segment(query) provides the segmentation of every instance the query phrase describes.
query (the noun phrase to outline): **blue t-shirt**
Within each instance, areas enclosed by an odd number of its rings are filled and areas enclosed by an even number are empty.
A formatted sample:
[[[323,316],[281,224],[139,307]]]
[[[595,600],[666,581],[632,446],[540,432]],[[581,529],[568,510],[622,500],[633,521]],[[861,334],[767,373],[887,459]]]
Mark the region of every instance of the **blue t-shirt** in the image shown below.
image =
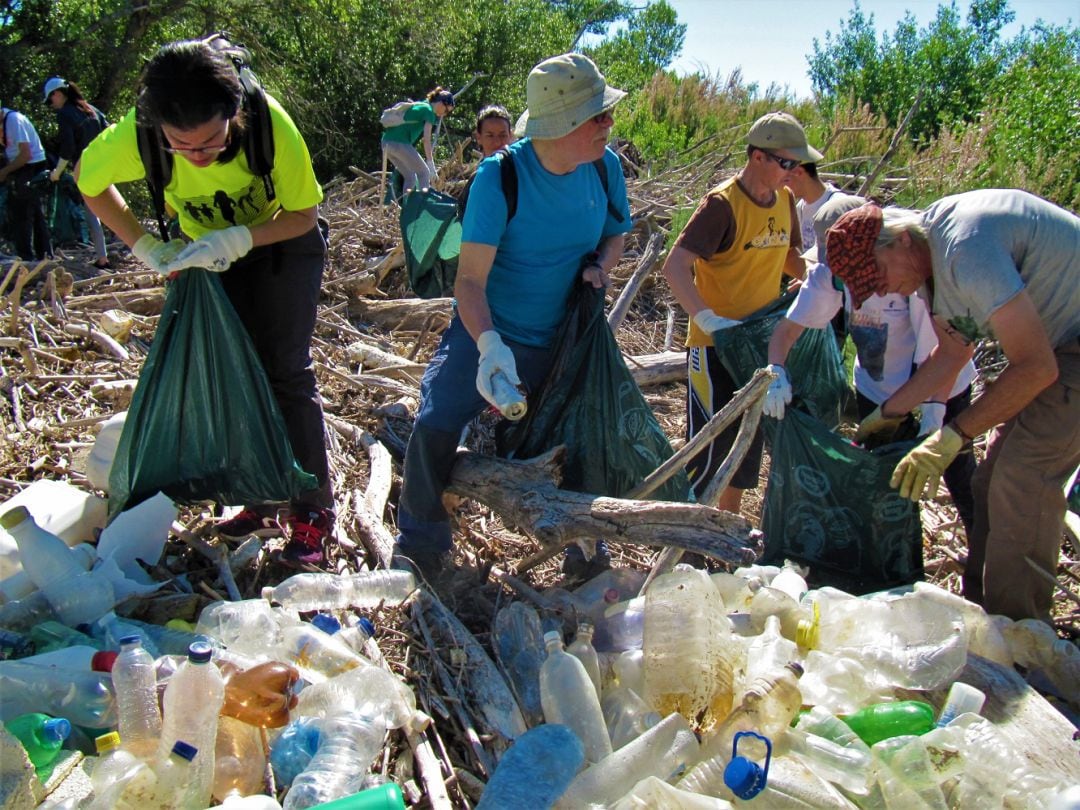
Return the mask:
[[[518,179],[517,209],[512,221],[506,223],[507,209],[501,186],[500,165],[495,157],[481,162],[471,189],[463,223],[462,241],[498,247],[485,288],[495,328],[501,336],[531,346],[548,347],[566,312],[568,296],[579,277],[584,256],[596,249],[604,238],[630,231],[632,225],[619,158],[608,148],[604,155],[611,201],[624,218],[621,223],[608,213],[608,196],[595,168],[586,162],[567,175],[554,175],[542,167],[528,138],[510,145]]]

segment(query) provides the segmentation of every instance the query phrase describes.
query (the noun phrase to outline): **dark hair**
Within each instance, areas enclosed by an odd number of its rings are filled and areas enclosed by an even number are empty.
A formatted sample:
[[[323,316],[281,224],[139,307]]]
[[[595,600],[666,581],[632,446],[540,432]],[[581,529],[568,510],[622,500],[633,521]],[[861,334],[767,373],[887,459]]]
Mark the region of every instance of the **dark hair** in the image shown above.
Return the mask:
[[[87,116],[92,116],[96,117],[97,113],[85,98],[76,83],[69,81],[63,86],[56,89],[65,94],[66,101],[75,104],[77,108]]]
[[[817,166],[815,162],[800,163],[800,167],[805,171],[807,175],[813,179],[818,179],[818,173]]]
[[[480,132],[483,122],[490,119],[495,119],[504,120],[512,132],[513,126],[509,112],[505,108],[500,105],[488,105],[481,109],[477,116],[475,128],[475,132]]]
[[[243,89],[235,68],[226,56],[204,41],[190,40],[170,43],[162,47],[147,64],[140,79],[137,95],[137,108],[141,120],[152,126],[167,125],[182,130],[193,129],[219,116],[232,121],[233,130],[241,127]]]
[[[438,86],[427,94],[427,102],[433,105],[440,102],[448,106],[453,107],[455,103],[454,97],[452,92],[443,88]]]

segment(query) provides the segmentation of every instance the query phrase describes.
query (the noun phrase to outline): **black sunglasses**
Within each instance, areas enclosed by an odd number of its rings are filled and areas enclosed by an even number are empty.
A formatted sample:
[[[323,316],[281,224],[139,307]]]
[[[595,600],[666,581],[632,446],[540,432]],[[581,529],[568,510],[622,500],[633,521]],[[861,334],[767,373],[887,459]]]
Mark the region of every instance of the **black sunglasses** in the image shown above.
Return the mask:
[[[789,171],[802,164],[799,159],[785,158],[763,149],[758,150],[762,152],[769,158],[776,162],[784,171]]]

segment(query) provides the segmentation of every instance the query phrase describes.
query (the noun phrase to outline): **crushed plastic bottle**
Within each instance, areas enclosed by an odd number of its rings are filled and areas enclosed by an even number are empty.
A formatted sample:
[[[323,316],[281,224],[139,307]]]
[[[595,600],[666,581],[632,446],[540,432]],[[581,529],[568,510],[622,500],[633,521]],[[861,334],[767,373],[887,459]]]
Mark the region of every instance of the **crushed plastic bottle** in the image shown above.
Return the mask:
[[[579,660],[564,651],[561,636],[558,631],[550,631],[544,635],[547,656],[540,670],[540,685],[541,701],[545,719],[550,723],[566,725],[582,740],[587,762],[597,762],[610,754],[612,750],[598,697],[584,666]]]
[[[110,675],[105,673],[29,664],[18,661],[0,661],[0,695],[4,696],[0,704],[0,719],[5,721],[21,714],[38,711],[54,716],[65,716],[73,725],[94,729],[106,729],[115,726],[117,717]]]
[[[392,570],[380,570],[351,574],[305,573],[294,575],[277,585],[263,588],[262,598],[299,612],[352,608],[373,608],[384,602],[395,604],[403,602],[416,590],[415,578],[411,572]]]
[[[421,729],[428,721],[427,716],[416,710],[415,697],[410,688],[388,670],[368,665],[364,665],[331,679],[305,687],[300,693],[293,716],[326,717],[342,711],[360,711],[380,718],[391,728]]]
[[[539,616],[533,608],[520,601],[514,601],[496,613],[494,625],[494,644],[497,658],[509,681],[529,725],[534,727],[544,720],[540,698],[539,675],[544,658],[543,632]]]
[[[118,715],[118,730],[125,748],[140,759],[149,760],[157,750],[161,736],[162,722],[159,706],[154,660],[142,646],[138,636],[126,636],[121,641],[121,651],[114,664],[112,672],[113,685],[116,695]]]
[[[315,683],[334,678],[353,669],[370,666],[370,662],[355,652],[337,636],[327,634],[312,624],[304,622],[281,629],[281,642],[271,652],[272,658],[290,662],[298,669],[305,680]]]
[[[219,720],[214,755],[215,759],[212,794],[217,801],[222,802],[231,797],[247,796],[261,791],[266,761],[258,728],[228,716],[221,716]]]
[[[782,636],[780,618],[771,614],[766,620],[764,628],[760,634],[749,639],[746,646],[745,667],[740,669],[739,675],[736,679],[735,700],[741,700],[748,686],[758,678],[781,669],[785,664],[798,659],[798,649],[796,643]]]
[[[337,799],[355,791],[355,785],[367,772],[371,762],[381,749],[386,728],[382,721],[356,712],[344,712],[328,717],[323,723],[319,747],[306,769],[295,778],[283,804],[284,810],[300,810]]]
[[[272,607],[265,599],[250,599],[232,602],[225,601],[212,603],[203,609],[196,626],[196,633],[211,637],[218,644],[223,645],[232,651],[265,660],[269,649],[281,645],[283,628],[296,625],[301,621],[295,612]]]
[[[299,671],[288,663],[277,661],[267,661],[246,669],[240,669],[229,666],[222,669],[225,686],[225,697],[221,714],[254,726],[269,728],[281,728],[289,722],[290,712],[297,704],[296,688],[300,679]]]
[[[563,795],[585,760],[584,748],[578,735],[566,726],[557,724],[541,724],[518,737],[500,760],[475,810],[502,810],[506,808],[551,807],[558,798]]]

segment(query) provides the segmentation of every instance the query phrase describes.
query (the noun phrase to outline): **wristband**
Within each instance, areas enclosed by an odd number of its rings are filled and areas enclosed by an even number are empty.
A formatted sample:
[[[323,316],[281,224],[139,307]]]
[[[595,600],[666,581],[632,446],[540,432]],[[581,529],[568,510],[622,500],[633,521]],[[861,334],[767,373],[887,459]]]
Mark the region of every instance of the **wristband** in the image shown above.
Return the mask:
[[[974,441],[974,437],[970,435],[960,427],[956,419],[955,418],[946,425],[959,435],[964,440],[965,444],[969,444]]]

